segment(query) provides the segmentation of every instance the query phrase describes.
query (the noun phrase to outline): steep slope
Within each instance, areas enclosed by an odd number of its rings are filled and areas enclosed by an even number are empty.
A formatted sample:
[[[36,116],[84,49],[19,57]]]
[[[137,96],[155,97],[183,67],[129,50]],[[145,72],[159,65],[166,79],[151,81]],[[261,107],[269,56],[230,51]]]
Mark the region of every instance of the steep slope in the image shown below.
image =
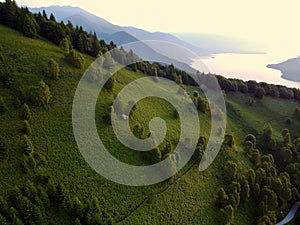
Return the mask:
[[[0,115],[0,136],[5,137],[8,147],[5,155],[1,154],[0,165],[0,196],[7,198],[18,187],[34,196],[43,190],[48,194],[51,202],[43,211],[44,220],[41,224],[74,224],[77,217],[84,213],[85,219],[80,219],[83,224],[90,224],[87,218],[98,218],[101,222],[125,224],[207,224],[216,225],[221,223],[222,216],[214,205],[216,191],[225,183],[220,178],[222,174],[222,169],[228,157],[239,163],[239,169],[252,167],[247,156],[242,149],[244,135],[255,130],[260,133],[266,123],[271,123],[276,137],[280,137],[282,129],[287,126],[286,119],[292,119],[288,127],[293,134],[299,132],[300,122],[292,115],[294,108],[300,104],[294,101],[268,97],[258,100],[252,107],[246,104],[251,94],[231,93],[227,94],[226,101],[228,105],[228,124],[227,133],[234,134],[236,141],[234,149],[223,147],[211,167],[200,174],[197,164],[190,163],[172,180],[146,187],[130,187],[114,183],[100,176],[87,164],[80,153],[73,136],[72,119],[72,106],[74,94],[78,83],[84,71],[79,70],[69,65],[65,59],[65,53],[55,45],[46,41],[30,39],[11,29],[0,26],[0,42],[8,59],[9,64],[20,81],[26,86],[36,85],[42,78],[50,87],[52,98],[47,106],[43,107],[30,106],[32,117],[30,121],[32,132],[30,137],[36,153],[45,157],[46,162],[40,163],[36,158],[36,165],[28,164],[28,171],[24,173],[23,162],[24,153],[23,126],[23,108],[15,93],[4,84],[0,83],[0,95],[7,106],[7,112]],[[132,81],[146,76],[140,72],[134,72],[125,68],[116,75],[116,85],[113,93],[106,91],[100,94],[95,116],[99,135],[113,155],[123,161],[135,165],[141,165],[148,164],[141,155],[123,146],[117,141],[112,128],[104,121],[105,110],[111,103],[114,96],[127,84]],[[180,128],[178,122],[174,117],[174,108],[165,101],[155,98],[148,98],[139,103],[132,123],[140,122],[146,126],[151,118],[159,116],[164,119],[171,129],[167,136],[169,140],[178,137]],[[255,215],[253,202],[249,200],[235,213],[235,224],[253,224]],[[45,74],[49,59],[53,59],[59,63],[61,77],[57,80],[50,79]],[[208,136],[210,132],[210,115],[199,113],[202,135]],[[88,56],[84,55],[86,62],[85,69],[94,59]],[[196,87],[186,87],[188,92],[191,96]],[[53,187],[57,187],[59,191],[50,194]],[[15,212],[12,208],[8,216]]]

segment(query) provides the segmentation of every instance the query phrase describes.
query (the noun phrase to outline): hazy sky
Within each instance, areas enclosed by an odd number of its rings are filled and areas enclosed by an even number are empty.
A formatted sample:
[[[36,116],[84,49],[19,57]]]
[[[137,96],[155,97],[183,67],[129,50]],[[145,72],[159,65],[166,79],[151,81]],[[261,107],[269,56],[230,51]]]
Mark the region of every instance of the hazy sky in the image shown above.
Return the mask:
[[[104,1],[98,0],[17,0],[18,5],[26,5],[29,7],[37,7],[55,5],[68,5],[80,7],[105,19],[114,24],[126,26],[132,26],[152,31],[217,34],[236,37],[263,43],[283,51],[293,51],[296,46],[300,50],[299,40],[300,40],[299,18],[300,0],[294,0],[279,1],[269,0],[251,0],[246,1],[240,0],[187,0],[183,1],[157,0],[146,1],[136,0],[119,1],[109,0]]]

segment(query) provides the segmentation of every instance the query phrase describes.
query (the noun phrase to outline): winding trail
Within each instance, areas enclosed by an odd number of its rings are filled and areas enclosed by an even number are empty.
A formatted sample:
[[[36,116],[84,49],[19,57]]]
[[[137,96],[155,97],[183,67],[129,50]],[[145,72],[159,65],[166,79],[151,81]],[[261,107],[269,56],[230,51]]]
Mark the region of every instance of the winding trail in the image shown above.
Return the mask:
[[[132,210],[126,215],[122,218],[120,220],[116,221],[116,224],[118,224],[124,221],[128,218],[137,210],[151,197],[161,194],[166,191],[174,184],[191,170],[197,163],[196,161],[189,166],[185,172],[184,172],[173,181],[168,184],[163,188],[162,189],[155,192],[153,192],[147,195],[135,206],[133,210]]]
[[[293,206],[290,211],[284,219],[275,225],[282,225],[286,224],[291,221],[294,217],[297,211],[299,204],[300,206],[300,201],[298,202],[296,202]]]

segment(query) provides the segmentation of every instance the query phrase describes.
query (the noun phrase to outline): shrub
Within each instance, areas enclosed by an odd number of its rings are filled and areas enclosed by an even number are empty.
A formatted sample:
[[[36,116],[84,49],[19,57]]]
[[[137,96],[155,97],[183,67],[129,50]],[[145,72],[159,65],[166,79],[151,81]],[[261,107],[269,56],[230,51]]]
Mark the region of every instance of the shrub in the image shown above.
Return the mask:
[[[225,137],[224,144],[229,146],[232,147],[234,146],[234,139],[233,135],[227,135],[229,134],[225,135]]]
[[[70,64],[79,69],[83,69],[85,61],[83,57],[79,52],[78,54],[75,50],[71,50],[67,56],[66,57],[66,61]]]
[[[48,85],[45,84],[44,81],[40,81],[40,84],[37,86],[31,86],[27,92],[27,99],[29,103],[36,106],[40,106],[47,105],[49,102],[52,96],[49,88]]]
[[[59,75],[59,65],[55,60],[51,59],[50,59],[48,63],[48,67],[46,71],[46,75],[51,78],[54,79],[58,79]]]
[[[69,54],[69,51],[71,46],[70,42],[68,38],[64,38],[60,43],[59,46],[65,53]]]

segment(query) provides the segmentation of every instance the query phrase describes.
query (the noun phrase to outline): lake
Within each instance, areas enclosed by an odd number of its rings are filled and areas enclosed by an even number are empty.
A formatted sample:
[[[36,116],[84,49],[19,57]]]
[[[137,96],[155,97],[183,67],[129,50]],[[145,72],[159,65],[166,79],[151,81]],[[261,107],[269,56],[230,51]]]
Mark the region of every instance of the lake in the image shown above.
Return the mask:
[[[282,62],[294,57],[294,55],[284,54],[280,54],[282,55],[268,53],[262,54],[249,54],[227,53],[217,54],[207,57],[196,58],[191,65],[194,68],[200,71],[203,71],[203,64],[207,67],[210,72],[214,74],[218,74],[228,78],[236,78],[247,81],[248,80],[255,80],[259,82],[267,82],[267,83],[284,85],[290,87],[295,87],[300,88],[300,83],[287,80],[281,77],[281,71],[272,69],[265,67],[269,64],[274,64]]]

